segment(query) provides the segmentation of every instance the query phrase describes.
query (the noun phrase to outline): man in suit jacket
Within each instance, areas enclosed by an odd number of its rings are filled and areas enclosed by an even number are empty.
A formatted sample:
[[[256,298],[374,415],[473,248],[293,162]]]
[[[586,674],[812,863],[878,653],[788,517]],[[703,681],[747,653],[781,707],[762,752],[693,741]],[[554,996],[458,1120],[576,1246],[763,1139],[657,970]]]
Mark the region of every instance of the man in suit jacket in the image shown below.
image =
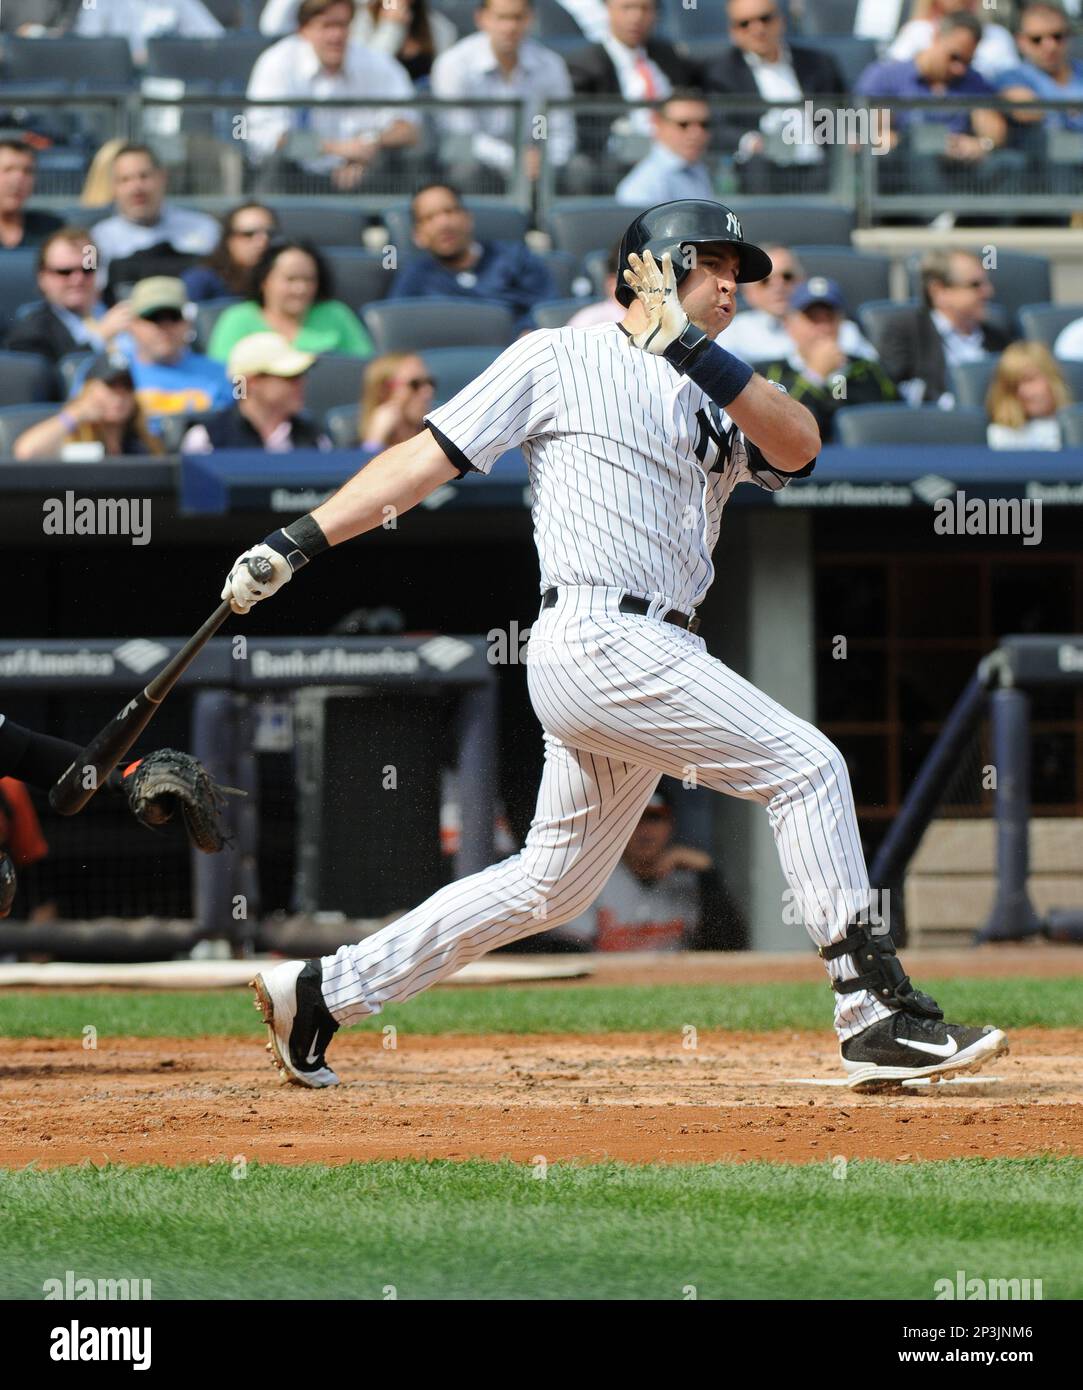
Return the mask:
[[[775,0],[727,0],[727,14],[732,47],[705,70],[704,85],[709,91],[774,101],[792,99],[798,111],[807,97],[845,94],[845,83],[832,57],[820,50],[787,44],[784,20]],[[722,143],[734,156],[743,192],[771,192],[827,186],[829,170],[822,147],[809,142],[787,140],[786,135],[795,127],[804,135],[804,126],[794,127],[793,111],[776,107],[759,117],[734,110],[724,114],[721,131]],[[788,159],[784,165],[776,159],[784,146]]]
[[[955,400],[950,390],[949,367],[961,362],[976,361],[1004,350],[1010,336],[984,319],[986,307],[995,292],[979,256],[962,250],[929,252],[921,262],[921,275],[925,304],[911,313],[894,318],[886,327],[880,344],[881,362],[910,404],[951,404]]]
[[[82,350],[102,352],[112,337],[127,327],[130,317],[128,307],[120,304],[107,312],[101,303],[96,283],[94,248],[89,231],[69,225],[53,232],[40,247],[37,258],[37,280],[43,299],[20,309],[3,342],[4,350],[38,354],[56,363],[67,354]]]
[[[696,65],[681,56],[673,45],[651,35],[658,16],[657,0],[607,0],[606,6],[609,32],[603,40],[566,57],[575,93],[583,95],[622,97],[627,101],[637,102],[663,100],[677,87],[699,86],[700,74]]]

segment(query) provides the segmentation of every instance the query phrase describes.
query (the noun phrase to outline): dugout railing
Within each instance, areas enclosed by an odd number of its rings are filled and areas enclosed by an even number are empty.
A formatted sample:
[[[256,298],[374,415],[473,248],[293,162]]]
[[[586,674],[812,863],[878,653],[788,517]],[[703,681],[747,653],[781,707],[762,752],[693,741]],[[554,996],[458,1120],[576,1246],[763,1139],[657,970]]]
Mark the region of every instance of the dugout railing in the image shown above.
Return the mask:
[[[1028,887],[1031,765],[1031,694],[1048,687],[1079,687],[1083,682],[1083,634],[1062,635],[1019,635],[1006,637],[981,662],[957,700],[907,794],[870,867],[870,880],[876,890],[892,892],[898,902],[907,869],[954,773],[963,749],[985,716],[990,720],[990,765],[995,772],[994,798],[996,895],[988,919],[976,935],[976,942],[1020,941],[1043,933],[1055,939],[1083,940],[1083,911],[1067,908],[1049,910],[1042,919],[1034,908]]]

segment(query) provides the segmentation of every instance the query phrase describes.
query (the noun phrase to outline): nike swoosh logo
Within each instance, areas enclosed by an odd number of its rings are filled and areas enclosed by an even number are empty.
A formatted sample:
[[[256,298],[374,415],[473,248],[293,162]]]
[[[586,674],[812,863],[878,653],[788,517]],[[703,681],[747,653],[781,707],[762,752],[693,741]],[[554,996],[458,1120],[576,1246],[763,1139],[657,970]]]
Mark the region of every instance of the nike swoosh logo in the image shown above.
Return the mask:
[[[958,1043],[954,1038],[950,1038],[944,1045],[926,1043],[902,1038],[897,1038],[899,1043],[908,1047],[945,1058],[952,1056],[958,1051]]]
[[[306,1064],[313,1065],[319,1061],[318,1044],[318,1032],[312,1043],[308,1054],[305,1058]]]

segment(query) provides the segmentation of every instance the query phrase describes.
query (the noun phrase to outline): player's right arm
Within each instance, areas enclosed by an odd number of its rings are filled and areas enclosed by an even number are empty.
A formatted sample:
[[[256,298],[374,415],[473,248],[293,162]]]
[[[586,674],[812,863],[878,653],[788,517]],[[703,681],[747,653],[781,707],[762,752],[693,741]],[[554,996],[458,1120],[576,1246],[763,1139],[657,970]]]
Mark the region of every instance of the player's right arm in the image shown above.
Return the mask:
[[[220,597],[230,599],[234,612],[246,612],[254,603],[273,594],[292,577],[292,573],[324,550],[364,533],[415,506],[438,487],[461,475],[461,469],[453,463],[428,427],[409,440],[385,450],[354,474],[342,488],[313,512],[284,527],[238,557],[227,578]],[[268,558],[274,574],[270,581],[255,581],[243,561],[256,554]]]

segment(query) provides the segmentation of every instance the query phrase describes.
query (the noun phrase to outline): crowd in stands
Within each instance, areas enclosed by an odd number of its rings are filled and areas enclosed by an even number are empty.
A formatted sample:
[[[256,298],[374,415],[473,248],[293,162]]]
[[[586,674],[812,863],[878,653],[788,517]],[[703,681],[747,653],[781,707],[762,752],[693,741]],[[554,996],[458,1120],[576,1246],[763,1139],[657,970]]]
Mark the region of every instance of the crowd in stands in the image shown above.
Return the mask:
[[[493,356],[516,335],[543,327],[597,328],[617,321],[615,231],[640,208],[670,199],[827,192],[830,159],[822,144],[786,142],[787,107],[756,114],[711,104],[715,94],[799,105],[808,97],[921,103],[892,113],[885,179],[943,197],[949,221],[952,189],[964,174],[970,188],[1015,188],[1044,157],[1036,135],[1083,139],[1083,62],[1070,52],[1079,3],[1019,0],[1009,29],[975,0],[883,1],[897,12],[891,33],[838,35],[870,60],[847,70],[813,28],[802,29],[799,0],[719,0],[716,42],[682,40],[677,0],[478,0],[476,9],[439,0],[163,0],[3,1],[0,23],[5,38],[46,45],[57,36],[126,39],[137,70],[164,36],[223,41],[240,25],[264,42],[240,91],[250,175],[245,197],[220,217],[169,193],[170,171],[153,141],[107,141],[90,165],[78,220],[34,201],[36,160],[57,143],[35,125],[35,107],[0,118],[0,351],[39,358],[40,374],[0,374],[0,438],[5,408],[41,408],[8,450],[21,460],[227,449],[328,449],[334,440],[374,450],[412,434],[449,383],[426,357],[460,347]],[[836,442],[839,412],[864,404],[986,406],[991,448],[1060,448],[1063,409],[1083,399],[1083,307],[1044,335],[1002,295],[1007,275],[979,249],[931,249],[912,264],[913,299],[889,305],[847,276],[864,258],[850,246],[780,245],[752,226],[774,262],[768,279],[742,286],[741,308],[723,343],[810,406],[825,442]],[[606,197],[589,254],[568,250],[534,204],[537,234],[493,222],[492,207],[459,190],[537,184],[546,164],[566,192]],[[334,430],[305,396],[327,360],[346,361],[337,405],[354,413]],[[584,108],[544,108],[572,96],[634,104],[620,116],[606,108],[603,137],[591,145]],[[356,237],[323,233],[320,211],[336,200],[358,210]],[[409,228],[381,251],[365,250],[364,225]],[[1083,148],[1056,166],[1066,189],[1083,190]],[[395,186],[408,210],[365,205],[366,187]],[[1011,109],[943,106],[950,96],[1012,102]],[[289,195],[301,188],[310,199],[301,235]],[[433,115],[408,104],[417,91],[439,99]],[[429,315],[405,313],[418,300],[432,303]],[[1051,99],[1065,104],[1057,111],[1027,109]],[[477,97],[520,106],[471,107]],[[735,183],[719,184],[722,157]]]

